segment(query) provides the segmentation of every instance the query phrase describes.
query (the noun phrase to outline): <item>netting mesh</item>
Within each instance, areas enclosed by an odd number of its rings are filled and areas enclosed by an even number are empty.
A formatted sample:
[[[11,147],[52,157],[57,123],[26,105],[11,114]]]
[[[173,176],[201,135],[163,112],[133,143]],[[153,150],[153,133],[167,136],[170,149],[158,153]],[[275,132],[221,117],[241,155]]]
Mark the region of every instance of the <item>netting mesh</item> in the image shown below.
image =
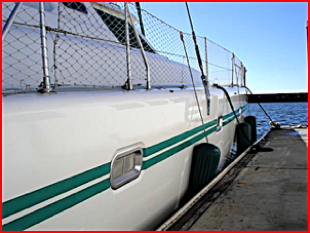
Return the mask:
[[[109,87],[122,86],[128,78],[126,52],[125,3],[95,3],[65,2],[63,3],[44,3],[45,13],[45,26],[47,33],[48,58],[50,82],[54,88],[61,86],[92,86]],[[183,44],[180,38],[180,31],[165,23],[143,9],[139,12],[136,3],[127,3],[134,25],[129,20],[128,29],[129,33],[131,77],[133,85],[146,85],[147,72],[138,41],[137,36],[134,32],[134,26],[138,31],[139,35],[150,69],[150,77],[152,85],[177,84],[191,85],[192,82],[188,66],[190,65],[195,84],[201,85],[201,74],[196,56],[194,44],[191,34],[183,33],[186,50],[190,60],[188,65],[185,54]],[[3,91],[14,89],[36,89],[43,79],[42,66],[40,32],[39,3],[24,3],[17,15],[3,43],[2,53],[3,57],[2,84]],[[242,85],[243,79],[243,66],[239,59],[226,49],[203,37],[196,37],[205,71],[211,84],[216,83],[223,85]],[[15,4],[2,2],[2,25],[4,26]]]
[[[217,83],[221,85],[227,85],[231,84],[232,80],[232,53],[224,48],[223,48],[217,44],[209,40],[208,39],[208,44],[207,48],[208,54],[208,62],[209,78],[211,83]]]
[[[2,47],[2,83],[3,89],[9,88],[28,89],[32,86],[38,86],[42,79],[41,53],[39,28],[39,12],[31,8],[22,8],[15,18],[14,23],[11,27],[6,38],[3,42]],[[5,3],[2,9],[2,26],[4,24],[15,4],[16,3]]]

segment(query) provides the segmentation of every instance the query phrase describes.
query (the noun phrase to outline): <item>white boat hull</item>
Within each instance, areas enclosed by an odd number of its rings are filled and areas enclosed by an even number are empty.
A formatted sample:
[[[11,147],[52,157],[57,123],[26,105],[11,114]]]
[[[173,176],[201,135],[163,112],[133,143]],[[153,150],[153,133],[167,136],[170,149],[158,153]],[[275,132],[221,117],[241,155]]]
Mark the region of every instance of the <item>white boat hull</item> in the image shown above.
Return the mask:
[[[48,95],[35,94],[15,95],[3,98],[3,208],[8,208],[16,203],[8,200],[16,198],[21,202],[30,200],[21,198],[26,194],[53,185],[45,192],[57,192],[44,201],[32,194],[32,199],[39,199],[37,203],[14,213],[3,220],[3,226],[23,227],[23,221],[27,220],[25,230],[146,230],[153,229],[177,208],[188,187],[192,151],[194,146],[205,141],[202,129],[195,133],[193,129],[201,127],[201,122],[193,90],[148,90],[113,92],[66,92]],[[113,157],[118,150],[135,144],[141,145],[144,149],[142,172],[138,178],[116,190],[111,189],[109,184],[110,172],[104,172],[104,166],[109,167]],[[211,107],[210,116],[206,115],[205,95],[203,89],[197,90],[205,124],[232,112],[222,91],[211,88]],[[208,138],[210,143],[220,147],[222,159],[228,155],[233,143],[236,120],[232,120],[218,132],[210,132]],[[69,190],[61,190],[57,185],[63,186],[64,180],[82,174],[77,180],[85,179],[89,175],[82,175],[86,171],[94,171],[98,166],[102,171],[102,175]],[[244,95],[234,95],[239,91],[234,88],[228,90],[236,110],[246,105]],[[166,144],[159,147],[159,151],[146,157],[147,150],[161,143]],[[193,132],[187,137],[170,140],[186,132]],[[214,124],[206,130],[214,129]]]

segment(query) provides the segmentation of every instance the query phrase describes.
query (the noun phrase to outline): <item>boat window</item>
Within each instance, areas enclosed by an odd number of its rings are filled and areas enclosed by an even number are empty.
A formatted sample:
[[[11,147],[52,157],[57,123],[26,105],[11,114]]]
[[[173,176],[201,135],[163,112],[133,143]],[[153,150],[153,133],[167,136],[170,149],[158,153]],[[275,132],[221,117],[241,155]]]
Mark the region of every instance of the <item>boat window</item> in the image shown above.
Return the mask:
[[[44,2],[44,10],[48,12],[51,12],[55,9],[55,5],[49,2]],[[39,2],[24,2],[23,5],[31,7],[39,10],[40,9],[39,5]]]
[[[98,9],[94,8],[102,19],[109,29],[115,36],[119,41],[120,43],[124,44],[126,43],[125,28],[125,20],[119,18],[115,16]],[[129,24],[130,44],[130,46],[135,48],[139,48],[139,45],[137,39],[136,39],[133,27]],[[143,46],[144,50],[148,52],[155,53],[155,52],[144,39],[140,36],[140,39]]]
[[[64,6],[65,6],[71,9],[76,10],[85,14],[88,14],[86,7],[83,3],[77,2],[63,2]]]

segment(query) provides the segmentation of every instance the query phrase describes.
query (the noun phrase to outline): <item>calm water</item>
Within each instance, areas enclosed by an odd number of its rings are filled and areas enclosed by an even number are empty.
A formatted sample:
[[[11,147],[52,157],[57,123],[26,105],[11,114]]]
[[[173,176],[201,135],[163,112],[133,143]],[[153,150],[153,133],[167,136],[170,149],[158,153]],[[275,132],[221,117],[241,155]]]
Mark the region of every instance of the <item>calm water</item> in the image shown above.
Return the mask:
[[[307,126],[308,124],[308,103],[262,103],[262,105],[265,110],[273,120],[279,121],[281,126],[293,124],[301,124]],[[256,117],[257,129],[257,140],[262,136],[269,130],[271,126],[269,124],[270,120],[269,119],[262,110],[256,102],[252,104],[248,104],[246,115],[251,115]],[[219,168],[219,172],[232,162],[236,157],[236,144],[234,143],[231,151],[229,156],[221,163]]]
[[[261,103],[261,104],[265,110],[269,115],[271,119],[279,121],[281,126],[282,125],[299,124],[308,125],[308,102],[304,102],[300,103]],[[250,103],[248,107],[247,115],[252,115],[256,117],[257,125],[257,134],[258,140],[270,127],[269,122],[269,118],[267,117],[259,106],[259,105],[255,103]]]

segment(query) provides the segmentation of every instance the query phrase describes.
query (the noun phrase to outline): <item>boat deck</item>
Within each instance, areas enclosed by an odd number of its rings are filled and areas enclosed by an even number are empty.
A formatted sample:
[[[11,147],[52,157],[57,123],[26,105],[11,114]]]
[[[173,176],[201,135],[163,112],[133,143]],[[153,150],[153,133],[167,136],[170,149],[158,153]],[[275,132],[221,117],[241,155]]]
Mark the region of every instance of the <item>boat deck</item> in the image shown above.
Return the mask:
[[[170,230],[185,230],[198,231],[221,230],[267,230],[271,231],[282,230],[308,230],[308,128],[294,129],[284,128],[280,130],[271,130],[260,143],[264,148],[271,148],[274,150],[269,152],[247,153],[244,158],[234,165],[227,174],[198,201],[167,229]],[[232,182],[229,181],[231,176]]]

